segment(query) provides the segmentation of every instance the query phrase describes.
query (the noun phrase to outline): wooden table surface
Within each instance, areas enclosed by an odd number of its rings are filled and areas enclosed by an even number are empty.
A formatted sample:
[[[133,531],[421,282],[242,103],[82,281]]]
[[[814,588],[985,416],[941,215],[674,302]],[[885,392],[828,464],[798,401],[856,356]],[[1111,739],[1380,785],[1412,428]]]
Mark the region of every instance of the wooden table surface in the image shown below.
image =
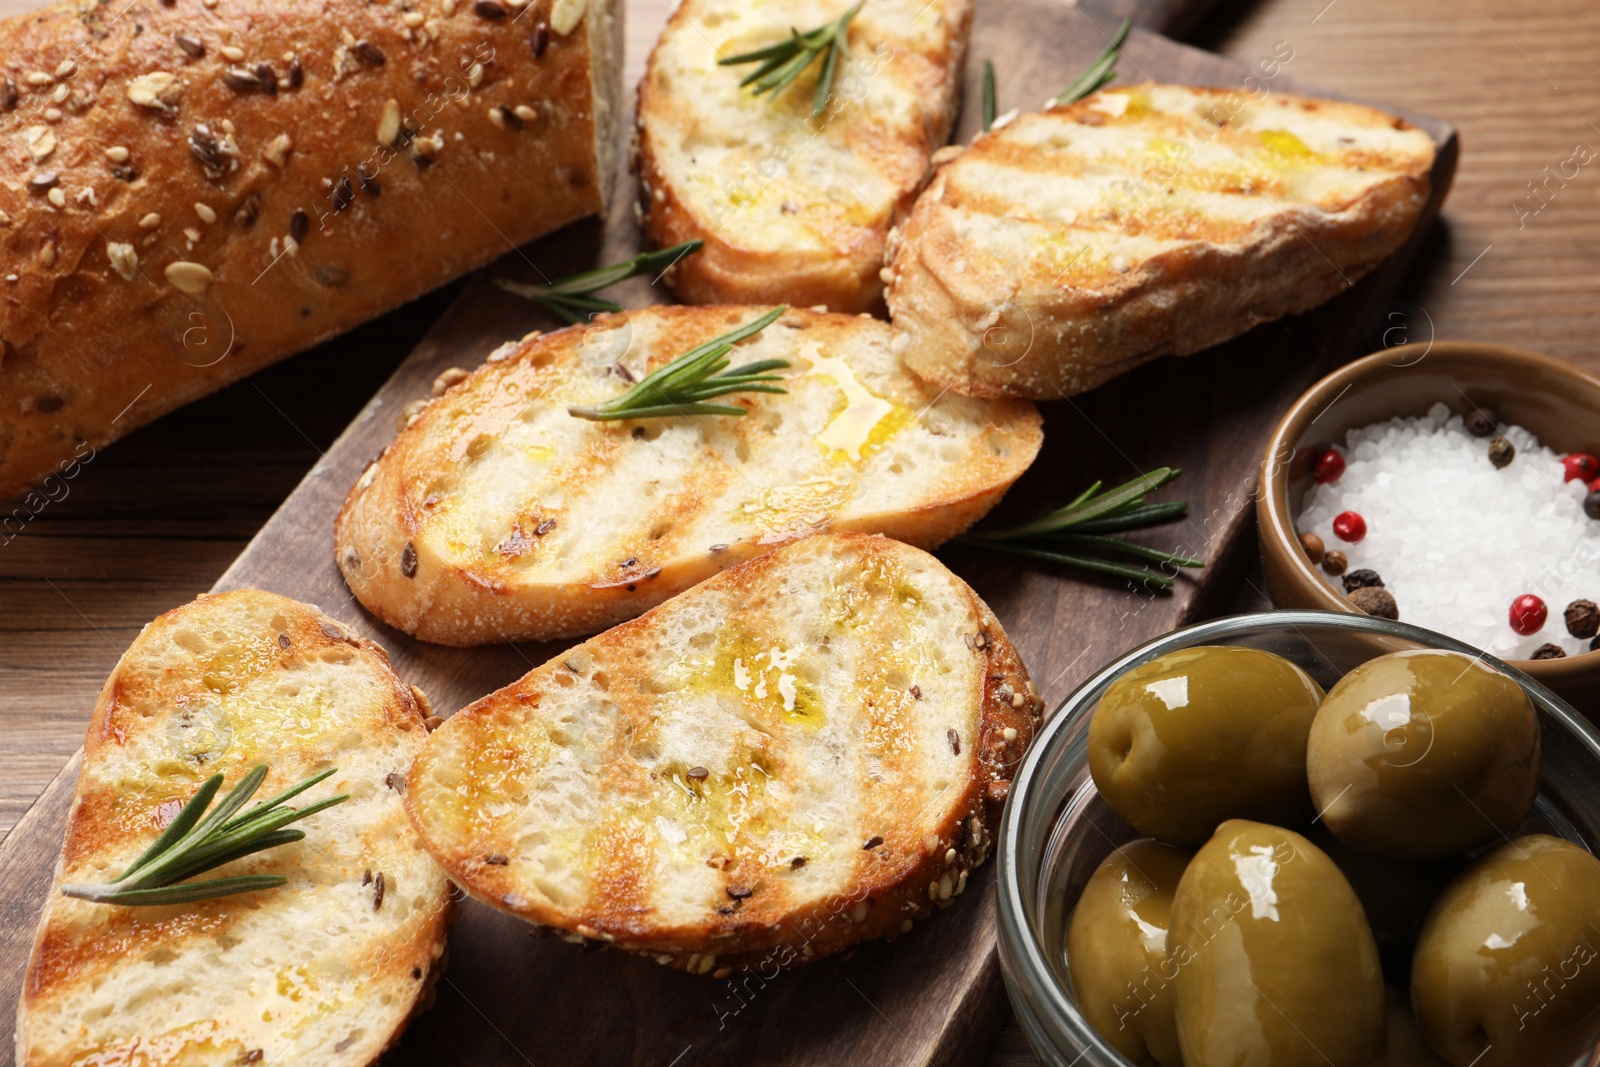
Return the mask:
[[[1287,70],[1298,79],[1449,120],[1458,125],[1464,149],[1453,194],[1402,295],[1370,329],[1374,347],[1400,339],[1487,340],[1544,351],[1600,374],[1600,354],[1590,337],[1600,317],[1600,97],[1600,5],[1587,0],[1263,0],[1220,4],[1190,35],[1191,42],[1248,61],[1293,49]],[[0,546],[0,834],[4,835],[77,747],[99,687],[120,653],[147,620],[207,589],[404,355],[453,294],[445,289],[338,341],[301,355],[140,431],[101,454],[14,539]],[[1019,1032],[1011,1026],[993,1051],[994,1065],[1033,1062]],[[0,0],[0,16],[38,6],[33,0]]]

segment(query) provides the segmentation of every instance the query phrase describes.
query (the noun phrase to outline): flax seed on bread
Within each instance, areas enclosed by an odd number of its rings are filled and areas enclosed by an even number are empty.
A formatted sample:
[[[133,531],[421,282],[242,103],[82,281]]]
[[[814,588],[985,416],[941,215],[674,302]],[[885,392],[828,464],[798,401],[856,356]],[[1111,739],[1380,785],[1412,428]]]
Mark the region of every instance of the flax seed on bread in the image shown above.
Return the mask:
[[[572,938],[612,945],[691,972],[719,974],[764,962],[786,964],[821,957],[868,938],[898,934],[955,898],[989,852],[1006,783],[1030,740],[1039,703],[1023,666],[993,615],[963,582],[923,551],[875,535],[823,535],[796,542],[711,579],[641,616],[585,642],[457,713],[430,737],[411,770],[406,803],[427,847],[470,894],[491,906]]]

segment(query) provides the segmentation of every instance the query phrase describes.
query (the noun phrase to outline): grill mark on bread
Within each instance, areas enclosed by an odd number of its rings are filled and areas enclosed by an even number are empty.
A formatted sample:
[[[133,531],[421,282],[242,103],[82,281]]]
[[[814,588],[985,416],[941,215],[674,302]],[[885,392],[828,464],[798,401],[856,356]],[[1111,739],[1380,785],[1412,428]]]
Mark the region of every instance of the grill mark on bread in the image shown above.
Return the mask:
[[[135,909],[118,909],[118,913],[96,927],[94,937],[86,938],[74,927],[52,924],[43,931],[30,970],[29,994],[60,996],[64,990],[89,986],[126,957],[139,956],[157,947],[179,952],[187,944],[224,935],[237,919],[237,909],[220,907],[209,900],[172,915],[155,918]]]
[[[582,913],[585,926],[614,935],[631,936],[637,922],[642,930],[653,908],[654,883],[651,875],[655,868],[644,825],[630,824],[625,814],[604,823],[593,836],[596,866],[590,878],[591,892]]]

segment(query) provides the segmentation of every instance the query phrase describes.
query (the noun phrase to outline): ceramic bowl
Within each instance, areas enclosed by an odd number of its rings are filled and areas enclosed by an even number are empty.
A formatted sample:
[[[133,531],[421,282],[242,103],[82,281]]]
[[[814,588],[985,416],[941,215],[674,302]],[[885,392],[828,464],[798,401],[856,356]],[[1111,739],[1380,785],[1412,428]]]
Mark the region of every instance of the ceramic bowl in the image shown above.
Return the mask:
[[[1561,361],[1535,353],[1494,344],[1440,342],[1391,349],[1354,361],[1319,381],[1294,404],[1273,431],[1262,461],[1256,506],[1262,559],[1269,595],[1275,607],[1351,612],[1359,610],[1322,578],[1299,544],[1294,520],[1311,481],[1314,456],[1332,443],[1343,444],[1347,430],[1398,416],[1420,416],[1441,401],[1458,415],[1479,407],[1494,410],[1500,420],[1528,428],[1548,447],[1560,453],[1579,451],[1600,454],[1600,381]],[[1592,716],[1600,703],[1600,653],[1591,652],[1562,659],[1509,661]],[[1550,603],[1550,626],[1560,627],[1563,604]]]

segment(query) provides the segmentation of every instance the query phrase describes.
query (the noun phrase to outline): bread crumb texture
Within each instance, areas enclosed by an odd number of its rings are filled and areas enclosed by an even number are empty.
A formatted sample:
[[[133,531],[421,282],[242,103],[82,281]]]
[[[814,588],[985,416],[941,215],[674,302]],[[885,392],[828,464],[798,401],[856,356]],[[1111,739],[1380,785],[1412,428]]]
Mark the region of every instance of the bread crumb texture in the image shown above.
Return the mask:
[[[892,242],[888,301],[910,369],[933,381],[976,395],[1055,398],[1085,390],[1159,354],[1189,354],[1235,336],[1256,324],[1316,305],[1343,290],[1393,252],[1412,231],[1429,195],[1434,145],[1429,135],[1402,119],[1364,106],[1285,95],[1147,84],[1102,91],[1074,104],[1025,115],[984,136],[941,168]]]
[[[695,304],[777,300],[847,312],[869,310],[881,303],[880,270],[889,222],[907,207],[926,177],[930,157],[949,137],[973,4],[968,0],[871,0],[849,25],[850,60],[840,63],[824,114],[811,114],[821,59],[777,95],[756,95],[740,83],[753,67],[719,67],[716,60],[783,41],[794,28],[806,32],[840,16],[854,0],[774,0],[689,0],[679,5],[654,50],[639,92],[641,204],[648,236],[663,245],[699,236],[708,246],[671,275],[679,296]]]
[[[369,1064],[394,1040],[413,1012],[430,1000],[442,963],[449,896],[445,875],[420,847],[402,806],[404,776],[427,731],[411,690],[393,674],[381,648],[353,637],[321,613],[286,598],[257,591],[204,596],[151,622],[126,653],[106,684],[92,718],[56,884],[110,881],[147,846],[207,777],[222,772],[226,789],[259,762],[272,768],[256,797],[261,800],[331,766],[340,772],[305,795],[306,802],[345,792],[351,799],[299,823],[307,838],[229,864],[213,876],[266,873],[287,875],[284,887],[178,906],[120,907],[66,898],[52,890],[38,929],[18,1017],[18,1063],[33,1067],[99,1064],[179,1065],[261,1063]]]
[[[650,371],[766,309],[664,307],[599,318],[589,326],[525,340],[493,356],[470,376],[451,376],[350,494],[336,525],[337,560],[356,597],[385,621],[430,640],[456,644],[589,633],[633,616],[735,563],[817,531],[884,533],[930,549],[982,517],[1032,461],[1042,442],[1039,416],[1030,403],[973,400],[931,387],[906,372],[890,348],[890,327],[867,318],[793,310],[730,354],[734,366],[767,358],[787,359],[783,394],[746,393],[718,399],[745,407],[747,415],[598,422],[573,417],[567,407],[619,396]]]
[[[431,736],[411,771],[407,804],[429,850],[475,898],[569,937],[621,947],[697,973],[817,958],[869,937],[898,934],[956,897],[988,853],[1004,787],[1031,738],[1038,706],[1025,672],[995,619],[967,586],[926,553],[880,536],[828,535],[802,540],[718,576],[640,617],[587,641],[460,712]]]

